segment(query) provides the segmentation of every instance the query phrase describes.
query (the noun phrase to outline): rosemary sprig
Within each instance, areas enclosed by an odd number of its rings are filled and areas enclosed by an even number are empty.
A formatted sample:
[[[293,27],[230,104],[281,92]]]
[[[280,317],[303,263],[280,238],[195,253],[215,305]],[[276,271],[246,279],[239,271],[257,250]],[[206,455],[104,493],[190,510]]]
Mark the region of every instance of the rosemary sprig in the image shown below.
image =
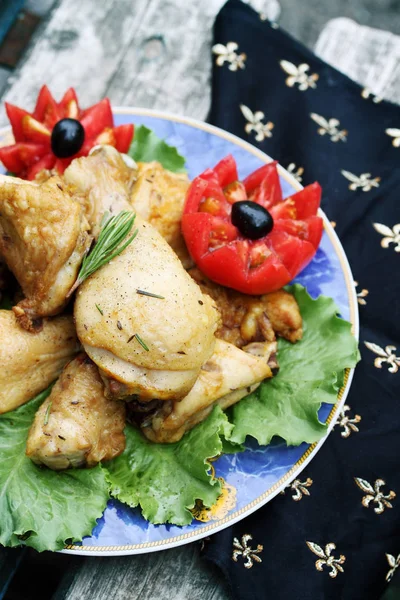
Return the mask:
[[[104,215],[99,236],[91,251],[84,257],[76,282],[72,287],[67,296],[68,297],[75,291],[80,284],[101,267],[109,262],[118,255],[133,241],[137,234],[137,230],[129,237],[128,237],[133,227],[135,218],[135,213],[128,211],[123,211],[115,216]]]
[[[137,294],[138,294],[155,298],[161,299],[165,299],[165,297],[160,295],[156,294],[146,291],[138,289],[136,290]]]
[[[52,402],[50,401],[47,407],[45,414],[44,421],[44,425],[47,425],[49,421],[49,418],[52,405]]]

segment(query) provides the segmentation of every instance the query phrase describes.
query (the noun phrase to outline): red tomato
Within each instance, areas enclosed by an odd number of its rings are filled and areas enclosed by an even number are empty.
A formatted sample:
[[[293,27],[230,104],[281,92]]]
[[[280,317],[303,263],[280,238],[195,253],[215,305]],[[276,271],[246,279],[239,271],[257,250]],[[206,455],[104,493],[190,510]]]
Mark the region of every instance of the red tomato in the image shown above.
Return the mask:
[[[283,200],[276,161],[265,165],[245,178],[243,182],[238,181],[237,168],[233,156],[227,156],[213,169],[209,169],[194,179],[187,193],[182,221],[182,230],[189,252],[201,271],[215,282],[248,294],[262,294],[277,290],[294,278],[313,258],[320,242],[323,229],[322,219],[317,214],[322,190],[317,182]],[[231,222],[232,204],[242,200],[251,200],[267,209],[275,220],[271,233],[259,239],[246,239]]]
[[[14,174],[22,178],[34,179],[39,172],[44,169],[53,169],[62,174],[73,159],[79,156],[86,156],[93,147],[98,144],[108,144],[113,146],[119,151],[124,153],[128,151],[133,137],[134,129],[132,124],[115,127],[109,99],[105,98],[98,103],[84,110],[80,109],[76,93],[73,88],[68,89],[59,103],[55,101],[46,85],[40,90],[34,111],[30,113],[16,106],[6,103],[6,111],[9,118],[16,144],[0,148],[0,159],[6,168]],[[80,121],[85,131],[85,138],[82,148],[77,154],[66,159],[58,159],[51,151],[51,133],[53,128],[58,121],[65,118],[72,118]]]

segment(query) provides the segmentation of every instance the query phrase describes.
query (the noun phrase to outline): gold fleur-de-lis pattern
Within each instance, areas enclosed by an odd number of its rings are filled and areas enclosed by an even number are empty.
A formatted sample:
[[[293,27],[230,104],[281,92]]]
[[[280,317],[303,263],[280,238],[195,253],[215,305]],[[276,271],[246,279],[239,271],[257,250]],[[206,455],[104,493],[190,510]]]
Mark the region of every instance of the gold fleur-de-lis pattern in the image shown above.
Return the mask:
[[[395,148],[399,148],[400,146],[400,129],[396,128],[389,128],[385,130],[385,133],[389,136],[393,138],[392,143],[392,144]]]
[[[239,47],[236,42],[228,42],[226,45],[220,44],[213,45],[212,52],[217,55],[216,62],[217,66],[222,66],[226,63],[228,63],[228,69],[231,71],[236,71],[239,69],[245,69],[246,54],[237,52]]]
[[[286,170],[300,183],[302,182],[302,176],[304,172],[304,168],[302,167],[297,167],[297,165],[293,162],[287,166]]]
[[[285,489],[280,493],[284,495],[286,489],[290,489],[292,492],[292,499],[295,501],[299,501],[305,496],[310,496],[310,492],[308,488],[312,487],[313,481],[311,478],[308,478],[304,481],[300,481],[299,479],[295,479],[294,481],[287,485]]]
[[[331,118],[327,119],[324,117],[315,113],[310,114],[311,119],[319,125],[319,127],[317,130],[318,134],[322,136],[326,135],[329,136],[331,141],[334,142],[342,141],[346,143],[348,131],[340,128],[340,121],[335,118]]]
[[[358,303],[359,304],[363,306],[367,304],[367,302],[365,299],[368,295],[369,294],[369,290],[364,288],[357,292],[357,289],[356,290],[357,299]],[[358,286],[360,284],[356,281],[354,281],[354,285],[356,289]]]
[[[303,63],[297,66],[294,64],[286,60],[281,60],[280,63],[281,68],[289,75],[286,79],[285,82],[288,87],[293,87],[297,85],[300,91],[304,91],[310,88],[315,89],[319,75],[315,73],[309,74],[310,67],[307,63]]]
[[[353,417],[345,414],[351,410],[348,405],[344,405],[342,410],[340,414],[336,425],[342,428],[341,435],[344,438],[348,438],[353,432],[358,433],[359,431],[358,424],[361,420],[361,416],[357,414]]]
[[[250,108],[242,104],[240,105],[240,109],[243,115],[248,122],[245,126],[245,131],[249,136],[253,131],[255,134],[255,140],[259,142],[263,141],[266,137],[272,137],[272,129],[274,128],[274,124],[269,121],[266,123],[263,122],[265,117],[264,113],[261,111],[257,111],[253,113]]]
[[[367,87],[364,87],[361,92],[361,94],[362,98],[366,99],[370,99],[375,103],[379,103],[383,100],[383,96],[373,94],[371,90]]]
[[[373,223],[374,229],[379,233],[384,236],[381,242],[381,247],[387,249],[389,245],[393,243],[395,252],[400,252],[400,223],[395,225],[391,228],[383,224],[379,223]]]
[[[244,534],[240,542],[236,536],[233,540],[233,550],[232,557],[233,561],[238,562],[238,558],[240,557],[244,560],[244,568],[249,569],[253,566],[254,562],[260,563],[263,561],[259,555],[263,549],[263,545],[258,544],[256,548],[249,547],[249,543],[254,538],[249,534]]]
[[[371,173],[363,173],[358,176],[346,170],[342,170],[341,173],[344,177],[350,181],[349,190],[355,191],[360,188],[363,192],[367,192],[374,188],[379,187],[380,177],[371,178]]]
[[[400,554],[398,554],[397,558],[394,556],[390,554],[386,553],[386,557],[390,568],[386,575],[385,581],[390,582],[394,575],[396,570],[400,567]]]
[[[386,363],[388,367],[388,371],[391,373],[397,373],[400,366],[400,358],[395,353],[397,349],[394,345],[387,345],[384,350],[378,345],[374,343],[365,341],[364,343],[367,348],[371,351],[378,355],[374,360],[374,367],[381,369],[382,365]]]
[[[319,557],[319,558],[315,563],[316,570],[321,571],[326,567],[329,569],[329,576],[335,579],[339,572],[344,572],[343,565],[346,559],[345,555],[340,555],[339,558],[335,558],[332,554],[332,551],[336,549],[335,543],[327,543],[324,549],[314,542],[307,541],[306,543],[308,547],[313,553]]]
[[[361,502],[364,507],[368,508],[371,503],[375,504],[374,512],[379,515],[383,513],[386,508],[393,508],[391,501],[396,497],[396,493],[391,490],[386,494],[380,490],[387,483],[382,479],[377,479],[373,486],[366,480],[361,478],[355,477],[354,479],[357,485],[366,495],[362,498]]]

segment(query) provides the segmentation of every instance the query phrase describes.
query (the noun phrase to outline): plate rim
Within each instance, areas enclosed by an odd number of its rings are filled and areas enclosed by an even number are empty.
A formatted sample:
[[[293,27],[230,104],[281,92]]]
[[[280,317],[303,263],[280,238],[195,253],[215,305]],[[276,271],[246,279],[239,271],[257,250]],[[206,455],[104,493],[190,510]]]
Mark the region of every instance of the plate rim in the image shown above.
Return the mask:
[[[336,422],[347,397],[353,377],[355,368],[347,368],[344,383],[338,395],[338,400],[331,410],[326,420],[328,426],[326,434],[322,439],[308,447],[304,453],[289,470],[270,488],[251,502],[232,514],[215,522],[211,522],[200,530],[182,534],[165,540],[135,544],[104,546],[69,545],[58,553],[86,556],[123,556],[141,554],[166,550],[197,541],[233,525],[256,511],[269,502],[286,487],[305,468],[318,452],[330,434]],[[261,159],[265,164],[275,160],[267,154],[241,138],[220,128],[197,119],[168,112],[139,107],[124,107],[116,106],[111,108],[115,115],[146,116],[184,124],[210,133],[241,147]],[[336,252],[345,279],[350,311],[350,320],[354,337],[359,341],[359,318],[357,297],[352,272],[346,255],[338,237],[325,213],[319,208],[320,215],[323,219],[323,226]],[[278,163],[278,173],[293,187],[298,191],[304,188],[297,179]],[[0,127],[0,139],[11,132],[11,126]]]

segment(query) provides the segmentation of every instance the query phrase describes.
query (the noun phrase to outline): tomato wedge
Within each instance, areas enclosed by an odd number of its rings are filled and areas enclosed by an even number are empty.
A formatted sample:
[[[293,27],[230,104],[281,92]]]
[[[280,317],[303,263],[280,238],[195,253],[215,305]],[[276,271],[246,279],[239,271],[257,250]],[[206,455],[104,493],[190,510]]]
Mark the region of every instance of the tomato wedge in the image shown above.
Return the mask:
[[[265,294],[281,288],[299,273],[313,258],[320,242],[323,230],[323,221],[317,214],[321,198],[321,189],[318,183],[311,184],[288,198],[283,199],[276,162],[270,163],[253,172],[240,183],[238,179],[237,164],[230,154],[219,162],[214,169],[209,169],[193,180],[186,197],[182,222],[182,230],[188,250],[201,271],[215,282],[248,294]],[[263,206],[273,218],[273,227],[269,233],[258,239],[246,239],[231,222],[232,205],[241,201],[251,201]]]
[[[80,108],[76,92],[72,87],[68,89],[58,104],[45,84],[40,90],[33,113],[28,112],[22,108],[6,103],[6,109],[16,144],[0,148],[0,159],[6,168],[20,178],[33,179],[44,169],[52,169],[61,175],[74,158],[87,155],[94,146],[100,144],[108,144],[113,146],[119,151],[126,154],[133,138],[134,128],[132,123],[115,127],[109,98],[105,98],[96,104],[84,110]],[[65,118],[72,118],[80,121],[85,131],[84,143],[77,154],[66,159],[59,159],[51,151],[51,133],[57,122]]]

